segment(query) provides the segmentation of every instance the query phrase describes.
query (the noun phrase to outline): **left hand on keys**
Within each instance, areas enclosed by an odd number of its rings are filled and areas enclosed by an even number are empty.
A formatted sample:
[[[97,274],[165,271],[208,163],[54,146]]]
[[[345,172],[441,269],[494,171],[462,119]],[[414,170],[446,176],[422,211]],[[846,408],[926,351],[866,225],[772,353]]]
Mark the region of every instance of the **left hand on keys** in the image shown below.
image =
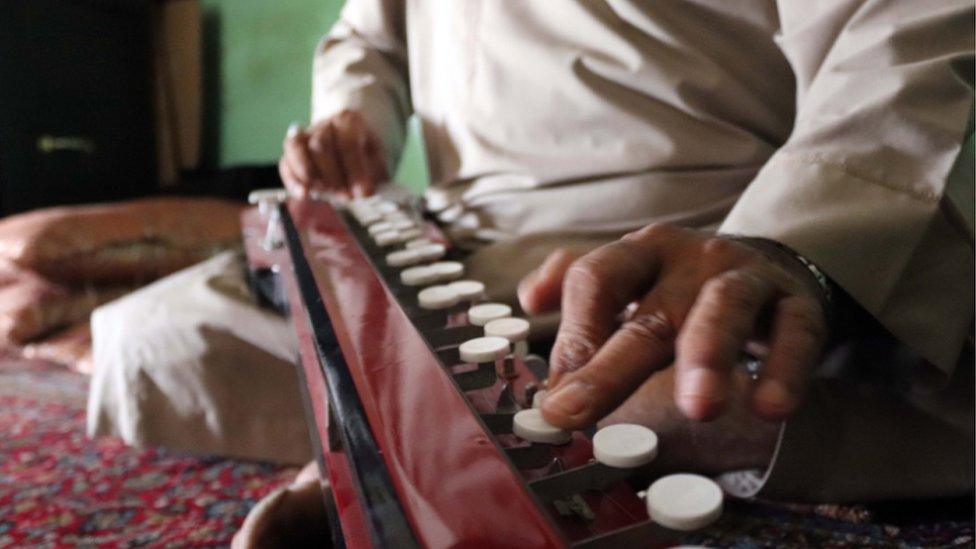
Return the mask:
[[[559,250],[521,284],[518,297],[527,311],[536,314],[557,308],[561,299],[562,319],[551,359],[550,390],[542,409],[549,422],[565,429],[585,428],[608,415],[635,393],[647,392],[641,387],[658,372],[673,364],[673,404],[686,418],[708,421],[722,415],[732,400],[741,400],[743,408],[766,420],[785,420],[800,403],[811,372],[819,359],[828,334],[821,289],[813,275],[786,251],[731,238],[655,223],[577,259]],[[763,356],[764,362],[757,382],[733,384],[733,372],[744,348]],[[623,325],[617,321],[625,313]]]

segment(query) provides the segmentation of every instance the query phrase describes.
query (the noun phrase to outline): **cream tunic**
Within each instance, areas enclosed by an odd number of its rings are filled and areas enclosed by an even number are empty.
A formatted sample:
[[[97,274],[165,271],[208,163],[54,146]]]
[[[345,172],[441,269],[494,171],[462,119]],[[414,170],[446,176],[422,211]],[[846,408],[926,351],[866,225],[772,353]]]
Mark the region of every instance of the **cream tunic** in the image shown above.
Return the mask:
[[[929,389],[947,386],[972,325],[974,303],[972,146],[950,178],[973,120],[973,3],[968,0],[604,0],[349,0],[337,25],[315,54],[313,122],[346,108],[359,109],[383,140],[391,163],[398,157],[408,116],[415,113],[423,130],[433,183],[427,198],[457,239],[494,242],[472,256],[475,269],[500,279],[505,291],[553,245],[592,246],[655,220],[777,239],[811,259],[893,333],[936,367],[927,373]],[[863,497],[871,486],[806,478],[823,489],[816,497]],[[865,455],[820,467],[869,477],[878,460]],[[886,439],[862,436],[876,427],[850,430],[839,443]],[[972,486],[972,466],[968,474],[945,477],[947,485]],[[971,448],[971,419],[957,448]],[[888,486],[887,495],[915,493]],[[798,454],[781,446],[779,456]],[[785,439],[798,439],[796,427]]]

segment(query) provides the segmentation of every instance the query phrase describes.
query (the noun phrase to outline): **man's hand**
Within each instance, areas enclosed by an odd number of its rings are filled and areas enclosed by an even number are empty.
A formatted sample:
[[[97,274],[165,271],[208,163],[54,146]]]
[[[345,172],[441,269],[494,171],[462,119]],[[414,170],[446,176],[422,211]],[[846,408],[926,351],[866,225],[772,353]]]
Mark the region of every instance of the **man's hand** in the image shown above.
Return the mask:
[[[331,118],[319,122],[307,130],[294,126],[290,128],[283,145],[284,152],[279,162],[279,173],[284,184],[292,194],[304,198],[310,190],[330,192],[344,198],[369,196],[373,193],[377,184],[388,180],[388,175],[380,141],[366,126],[364,119],[358,111],[344,110]]]
[[[779,421],[789,415],[801,401],[810,373],[821,355],[827,332],[820,287],[810,273],[793,256],[774,247],[767,248],[732,239],[656,223],[573,261],[558,252],[519,288],[524,309],[536,314],[553,305],[561,292],[562,320],[552,355],[550,387],[542,412],[551,423],[566,428],[584,428],[612,412],[654,373],[673,364],[675,369],[674,388],[675,402],[685,417],[707,421],[720,415],[732,396],[731,373],[746,346],[765,358],[760,377],[748,397],[752,410],[762,418]],[[617,321],[626,312],[623,325]]]

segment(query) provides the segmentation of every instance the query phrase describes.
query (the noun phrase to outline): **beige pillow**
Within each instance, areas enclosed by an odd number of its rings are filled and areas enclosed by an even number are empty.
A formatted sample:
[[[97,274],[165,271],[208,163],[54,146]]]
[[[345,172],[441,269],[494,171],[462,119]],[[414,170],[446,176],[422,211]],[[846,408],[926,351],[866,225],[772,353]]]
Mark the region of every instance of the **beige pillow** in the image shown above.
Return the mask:
[[[75,288],[51,281],[33,272],[19,271],[8,266],[0,266],[0,344],[7,346],[21,345],[78,322],[86,320],[95,307],[129,292],[132,288],[123,286]]]
[[[36,271],[53,280],[68,282],[149,281],[203,260],[226,248],[239,245],[240,235],[239,216],[243,205],[232,201],[204,198],[174,198],[144,199],[122,203],[50,208],[12,216],[0,221],[0,260],[11,261],[24,268]]]

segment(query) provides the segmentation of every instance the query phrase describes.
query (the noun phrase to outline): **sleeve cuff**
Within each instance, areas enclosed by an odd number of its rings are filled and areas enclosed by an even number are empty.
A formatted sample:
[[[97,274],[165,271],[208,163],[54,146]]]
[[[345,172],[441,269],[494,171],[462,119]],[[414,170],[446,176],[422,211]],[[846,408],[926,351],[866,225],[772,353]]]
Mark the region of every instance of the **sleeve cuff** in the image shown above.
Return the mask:
[[[960,297],[971,293],[964,273],[936,278],[930,273],[923,273],[918,251],[940,209],[938,197],[861,176],[841,164],[781,151],[768,162],[747,189],[720,227],[719,232],[771,239],[782,243],[810,260],[896,336],[946,373],[952,372],[971,313],[960,309]],[[942,251],[941,262],[956,266],[960,250],[946,251],[953,237],[942,235],[932,243]],[[911,280],[913,288],[906,292],[906,280]],[[925,315],[941,317],[934,321]],[[949,263],[947,253],[954,254]]]

